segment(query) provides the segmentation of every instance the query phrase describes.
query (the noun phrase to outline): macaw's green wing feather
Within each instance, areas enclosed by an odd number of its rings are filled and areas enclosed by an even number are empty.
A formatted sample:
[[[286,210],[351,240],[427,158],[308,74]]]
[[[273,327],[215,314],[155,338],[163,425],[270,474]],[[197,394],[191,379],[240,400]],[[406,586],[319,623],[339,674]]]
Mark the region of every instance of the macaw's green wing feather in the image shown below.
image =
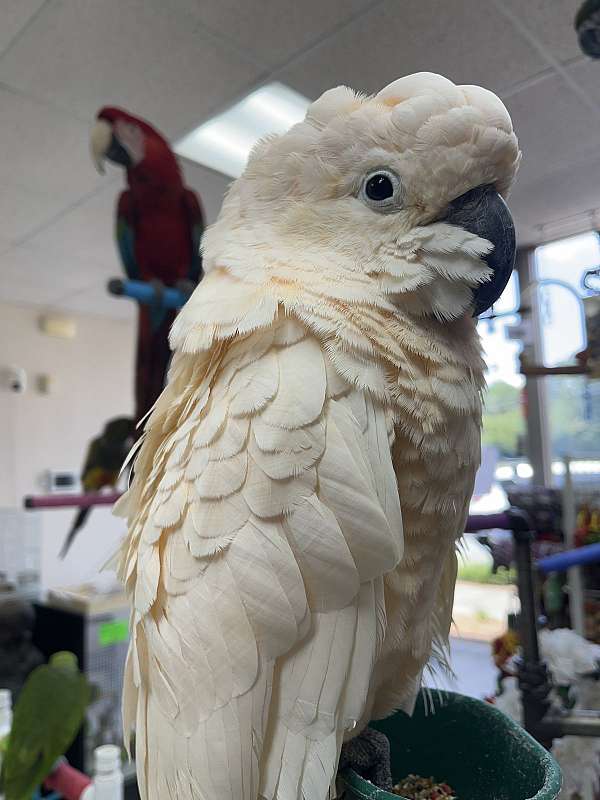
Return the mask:
[[[51,663],[39,667],[32,672],[23,688],[16,705],[4,763],[4,789],[6,800],[29,800],[36,787],[40,785],[47,776],[58,758],[69,748],[81,726],[90,697],[90,688],[84,677],[72,666],[64,666]]]
[[[102,448],[102,441],[100,437],[97,437],[89,444],[84,465],[81,476],[82,483],[85,484],[92,470],[96,470],[97,468],[102,466],[101,456]]]
[[[137,280],[141,279],[140,271],[135,256],[135,241],[133,200],[129,191],[125,191],[120,196],[117,209],[116,230],[116,240],[121,258],[127,277],[133,280]]]
[[[183,197],[185,209],[189,221],[192,239],[192,261],[190,265],[190,269],[187,278],[194,283],[198,282],[202,276],[202,257],[200,251],[200,245],[205,226],[203,211],[197,196],[191,189],[185,189]]]
[[[135,426],[132,419],[124,417],[118,417],[107,422],[101,435],[93,439],[88,446],[85,462],[82,472],[81,478],[85,491],[97,491],[108,485],[115,485],[124,461],[130,449],[132,437],[135,431]]]

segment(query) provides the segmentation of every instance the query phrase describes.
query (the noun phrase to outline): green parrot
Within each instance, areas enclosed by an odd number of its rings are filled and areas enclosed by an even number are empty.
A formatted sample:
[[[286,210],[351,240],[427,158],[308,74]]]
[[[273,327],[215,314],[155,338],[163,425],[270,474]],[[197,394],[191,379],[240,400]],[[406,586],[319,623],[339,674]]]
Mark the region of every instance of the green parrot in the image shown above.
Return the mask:
[[[30,800],[33,793],[52,770],[57,760],[70,747],[82,724],[86,709],[91,699],[91,688],[84,676],[79,672],[77,658],[73,653],[62,651],[51,656],[49,663],[38,667],[30,674],[20,694],[14,710],[13,721],[3,762],[2,785],[6,800]]]
[[[126,417],[118,417],[107,422],[101,435],[93,439],[89,446],[81,476],[84,493],[96,492],[106,487],[115,487],[118,481],[121,468],[133,442],[135,427],[134,420]],[[84,507],[79,510],[62,546],[59,556],[63,560],[68,552],[75,537],[85,522],[92,507]]]

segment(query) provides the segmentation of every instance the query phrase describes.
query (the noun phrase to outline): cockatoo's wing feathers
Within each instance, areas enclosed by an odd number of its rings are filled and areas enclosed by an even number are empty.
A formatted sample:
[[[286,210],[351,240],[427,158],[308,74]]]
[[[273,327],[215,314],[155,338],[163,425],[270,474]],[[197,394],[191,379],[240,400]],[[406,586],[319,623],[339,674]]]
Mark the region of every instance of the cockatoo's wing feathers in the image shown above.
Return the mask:
[[[301,776],[305,795],[310,784],[326,791],[334,776],[343,731],[359,717],[385,626],[382,576],[395,567],[401,555],[402,523],[390,452],[390,413],[373,397],[365,396],[344,378],[321,345],[303,324],[281,312],[269,330],[244,333],[249,317],[229,315],[230,325],[241,326],[232,342],[216,345],[201,371],[189,367],[198,355],[176,355],[170,383],[149,424],[135,479],[142,487],[137,514],[130,522],[135,546],[123,550],[122,571],[134,596],[134,633],[126,680],[124,707],[126,731],[138,720],[138,758],[144,766],[145,798],[160,797],[159,787],[178,785],[180,799],[196,797],[255,800],[260,779],[264,796],[296,799]],[[169,393],[184,385],[177,414]]]

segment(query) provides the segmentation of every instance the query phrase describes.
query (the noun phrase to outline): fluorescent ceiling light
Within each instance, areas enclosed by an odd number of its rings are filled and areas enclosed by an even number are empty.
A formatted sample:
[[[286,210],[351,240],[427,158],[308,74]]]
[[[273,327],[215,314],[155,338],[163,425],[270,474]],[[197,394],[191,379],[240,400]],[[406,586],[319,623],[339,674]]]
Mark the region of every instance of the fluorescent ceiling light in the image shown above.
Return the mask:
[[[256,90],[228,110],[204,123],[176,143],[174,149],[178,155],[232,177],[237,177],[243,172],[251,149],[258,139],[272,133],[283,133],[304,118],[310,101],[285,85],[275,82]]]

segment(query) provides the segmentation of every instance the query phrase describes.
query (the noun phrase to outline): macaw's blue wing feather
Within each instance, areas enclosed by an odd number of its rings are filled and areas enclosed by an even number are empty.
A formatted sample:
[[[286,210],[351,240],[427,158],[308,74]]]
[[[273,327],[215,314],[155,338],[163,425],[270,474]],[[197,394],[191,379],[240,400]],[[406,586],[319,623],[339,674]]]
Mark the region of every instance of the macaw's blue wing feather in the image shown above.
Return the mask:
[[[117,209],[116,228],[116,239],[123,266],[127,277],[132,280],[141,280],[140,270],[135,257],[135,237],[133,221],[134,214],[132,197],[130,191],[125,191],[120,196]]]

